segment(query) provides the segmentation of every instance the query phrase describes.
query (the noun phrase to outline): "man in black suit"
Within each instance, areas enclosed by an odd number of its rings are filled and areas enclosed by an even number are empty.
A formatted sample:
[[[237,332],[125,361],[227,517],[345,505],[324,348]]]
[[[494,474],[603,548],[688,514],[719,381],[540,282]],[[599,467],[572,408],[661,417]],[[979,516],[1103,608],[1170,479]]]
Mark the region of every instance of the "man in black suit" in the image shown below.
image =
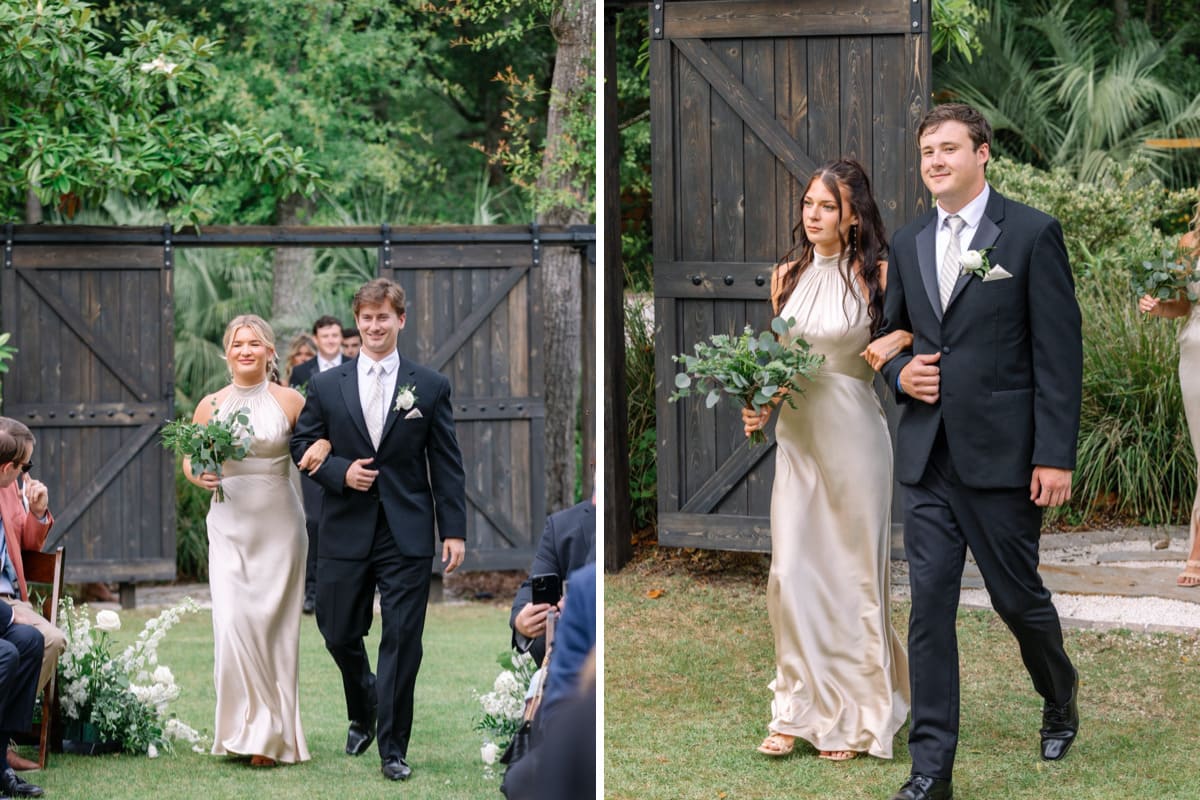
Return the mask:
[[[947,103],[929,111],[918,130],[922,178],[937,201],[936,208],[897,232],[892,242],[883,331],[912,330],[913,346],[891,357],[882,370],[903,408],[896,442],[896,475],[906,488],[905,545],[913,597],[909,637],[912,713],[909,740],[913,774],[892,800],[948,800],[958,732],[959,682],[955,620],[966,549],[970,547],[996,610],[1014,634],[1035,690],[1044,698],[1040,754],[1048,761],[1064,757],[1078,730],[1077,674],[1065,651],[1058,615],[1037,571],[1042,510],[1069,500],[1079,422],[1082,374],[1081,320],[1060,225],[1054,218],[1004,197],[988,186],[984,173],[990,154],[991,126],[975,108]]]
[[[556,574],[561,583],[565,582],[568,574],[595,559],[595,535],[596,525],[594,500],[588,500],[548,516],[529,575]],[[546,615],[551,605],[544,603],[533,604],[531,579],[527,578],[518,589],[510,614],[510,626],[512,630],[512,646],[519,651],[530,653],[538,666],[542,665],[545,654]]]
[[[28,783],[18,777],[7,761],[7,743],[14,733],[27,731],[31,726],[44,645],[42,635],[32,626],[13,623],[13,610],[6,603],[0,603],[0,742],[6,743],[0,750],[0,796],[7,798],[43,796],[43,788]]]
[[[450,399],[450,385],[445,376],[400,357],[395,345],[406,320],[404,289],[387,279],[376,279],[359,288],[352,305],[364,343],[359,358],[313,377],[290,446],[297,461],[316,438],[329,439],[332,454],[310,473],[324,490],[317,568],[316,614],[318,626],[342,675],[350,725],[345,750],[352,755],[364,753],[374,737],[376,717],[383,775],[392,780],[408,779],[412,771],[406,760],[412,724],[414,687],[422,655],[421,641],[435,552],[435,530],[442,540],[442,561],[447,575],[462,563],[465,551],[465,479]],[[382,634],[375,677],[362,640],[370,629],[376,585],[381,594]]]
[[[312,328],[313,337],[319,353],[312,358],[296,366],[289,375],[289,386],[298,389],[304,389],[313,376],[342,365],[344,359],[342,351],[343,329],[338,319],[328,314],[317,319]],[[316,581],[316,562],[319,545],[319,522],[321,511],[322,494],[320,486],[306,474],[302,474],[301,483],[308,538],[308,550],[306,564],[305,592],[302,611],[306,614],[312,614],[315,609]]]

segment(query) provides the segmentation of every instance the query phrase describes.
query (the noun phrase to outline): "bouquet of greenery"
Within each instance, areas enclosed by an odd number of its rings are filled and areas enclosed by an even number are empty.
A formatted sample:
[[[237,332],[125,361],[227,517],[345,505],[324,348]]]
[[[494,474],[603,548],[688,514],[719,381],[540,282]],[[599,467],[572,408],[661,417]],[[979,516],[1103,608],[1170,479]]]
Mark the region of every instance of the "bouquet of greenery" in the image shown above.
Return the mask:
[[[772,333],[785,336],[796,320],[777,317],[771,321],[771,331],[756,334],[748,324],[738,338],[723,334],[712,335],[708,343],[699,342],[694,345],[695,355],[684,354],[672,357],[675,362],[683,364],[684,371],[675,376],[676,390],[669,399],[673,402],[699,392],[707,392],[706,407],[712,409],[719,401],[722,394],[732,396],[744,407],[759,411],[770,403],[775,395],[783,389],[786,401],[795,408],[792,392],[803,392],[803,381],[814,375],[824,360],[824,356],[812,352],[809,344],[798,337],[786,345]],[[759,430],[752,433],[750,439],[752,445],[766,443],[766,434]]]
[[[113,634],[121,629],[120,617],[115,611],[100,610],[92,623],[86,606],[76,608],[68,596],[60,601],[60,623],[68,643],[58,662],[59,697],[67,740],[85,740],[84,729],[91,726],[100,740],[118,743],[124,751],[156,757],[160,750],[170,752],[175,741],[185,741],[201,751],[201,735],[169,712],[168,705],[179,697],[181,691],[169,667],[158,662],[157,650],[168,630],[180,620],[181,614],[198,612],[198,605],[190,598],[149,620],[134,642],[115,657],[112,652]]]
[[[183,418],[170,421],[164,427],[161,434],[163,447],[189,459],[194,475],[209,472],[216,474],[219,482],[222,475],[222,464],[229,460],[239,461],[245,458],[251,445],[253,430],[249,423],[248,409],[243,407],[224,420],[215,412],[206,424],[195,423]],[[223,502],[226,496],[222,487],[218,482],[215,501]]]
[[[1159,300],[1169,300],[1185,295],[1192,302],[1196,302],[1197,294],[1189,288],[1189,284],[1200,281],[1200,271],[1188,266],[1181,254],[1172,255],[1171,251],[1165,249],[1157,263],[1150,260],[1143,260],[1140,264],[1136,263],[1130,267],[1133,291],[1136,297],[1147,295]]]

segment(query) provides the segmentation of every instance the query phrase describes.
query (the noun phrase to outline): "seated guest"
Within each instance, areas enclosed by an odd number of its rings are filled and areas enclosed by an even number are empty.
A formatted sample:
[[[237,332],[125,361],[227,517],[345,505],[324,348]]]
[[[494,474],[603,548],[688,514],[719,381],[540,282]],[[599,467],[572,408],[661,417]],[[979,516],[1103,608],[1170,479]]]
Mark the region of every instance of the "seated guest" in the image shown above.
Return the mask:
[[[313,358],[295,367],[290,373],[289,386],[302,391],[312,377],[342,364],[344,359],[342,353],[343,331],[340,321],[335,317],[326,315],[317,319],[312,329],[318,352]],[[305,588],[302,610],[306,614],[313,614],[315,610],[316,588],[316,565],[319,537],[318,522],[321,516],[323,489],[305,472],[301,472],[301,487],[308,539]]]
[[[31,727],[39,673],[44,646],[41,634],[31,626],[13,622],[13,608],[0,602],[0,736],[6,742],[15,733],[26,731]],[[9,763],[6,750],[0,749],[0,762],[0,796],[5,798],[38,797],[44,794],[44,789],[26,782],[16,775]],[[0,481],[8,477],[6,473],[11,464],[0,465]],[[4,451],[6,434],[0,433],[0,454]]]
[[[362,341],[361,336],[357,328],[351,327],[347,327],[342,329],[342,343],[341,347],[343,360],[351,360],[357,358],[361,347]]]
[[[547,519],[529,575],[554,574],[563,582],[570,572],[595,559],[595,537],[596,525],[594,500],[589,500],[551,515]],[[546,614],[550,607],[547,603],[532,604],[532,583],[527,578],[521,585],[515,597],[510,615],[510,626],[512,630],[512,646],[520,652],[529,652],[539,667],[542,663],[545,653]]]
[[[31,469],[35,439],[30,429],[20,422],[6,417],[0,417],[0,604],[10,607],[16,623],[31,626],[37,629],[44,642],[44,651],[36,689],[40,691],[46,686],[55,669],[66,642],[64,634],[41,615],[30,603],[21,554],[22,549],[40,551],[54,522],[48,508],[48,490],[42,482],[27,476]],[[37,765],[13,753],[9,756],[10,766],[21,770],[35,769]]]

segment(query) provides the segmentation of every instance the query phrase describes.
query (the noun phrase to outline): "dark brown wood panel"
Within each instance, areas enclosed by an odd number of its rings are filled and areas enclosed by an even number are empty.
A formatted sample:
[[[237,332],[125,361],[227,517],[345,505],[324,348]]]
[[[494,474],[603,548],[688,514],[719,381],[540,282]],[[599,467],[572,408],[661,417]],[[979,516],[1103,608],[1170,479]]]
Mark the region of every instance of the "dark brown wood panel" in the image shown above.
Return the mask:
[[[664,9],[665,33],[671,38],[774,37],[830,36],[849,33],[862,34],[905,34],[910,32],[910,14],[908,3],[894,0],[811,0],[784,2],[777,0],[714,0],[710,2],[666,2]]]
[[[770,323],[769,286],[771,271],[790,248],[805,185],[819,164],[842,156],[858,159],[874,179],[876,196],[891,230],[921,208],[923,192],[915,167],[914,118],[923,112],[928,61],[923,58],[928,0],[870,0],[855,2],[762,0],[715,2],[681,0],[664,4],[663,37],[651,40],[651,106],[654,195],[655,323],[657,328],[659,532],[662,543],[767,550],[766,524],[774,462],[772,446],[751,450],[743,438],[738,410],[725,404],[708,410],[700,397],[669,404],[677,366],[670,358],[717,332],[736,334],[747,324],[760,331]]]

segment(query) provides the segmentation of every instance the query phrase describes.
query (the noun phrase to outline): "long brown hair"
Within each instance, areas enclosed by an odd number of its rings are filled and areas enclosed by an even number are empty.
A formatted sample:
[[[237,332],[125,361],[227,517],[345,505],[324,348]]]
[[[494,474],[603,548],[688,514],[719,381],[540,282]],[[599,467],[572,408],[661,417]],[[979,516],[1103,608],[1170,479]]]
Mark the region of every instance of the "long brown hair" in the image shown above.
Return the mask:
[[[875,333],[883,324],[883,298],[880,263],[886,260],[888,252],[885,229],[864,168],[855,160],[842,159],[822,165],[805,186],[805,194],[818,179],[838,201],[838,223],[849,214],[857,216],[858,222],[850,226],[847,237],[840,242],[840,254],[849,254],[849,274],[843,275],[848,291],[860,291],[854,284],[854,276],[861,278],[867,289],[868,311],[871,332]],[[796,287],[801,276],[813,262],[814,246],[808,238],[802,215],[792,230],[793,246],[779,263],[785,271],[773,287],[772,300],[776,313],[781,309]],[[843,186],[848,196],[849,208],[845,207],[842,191]]]

